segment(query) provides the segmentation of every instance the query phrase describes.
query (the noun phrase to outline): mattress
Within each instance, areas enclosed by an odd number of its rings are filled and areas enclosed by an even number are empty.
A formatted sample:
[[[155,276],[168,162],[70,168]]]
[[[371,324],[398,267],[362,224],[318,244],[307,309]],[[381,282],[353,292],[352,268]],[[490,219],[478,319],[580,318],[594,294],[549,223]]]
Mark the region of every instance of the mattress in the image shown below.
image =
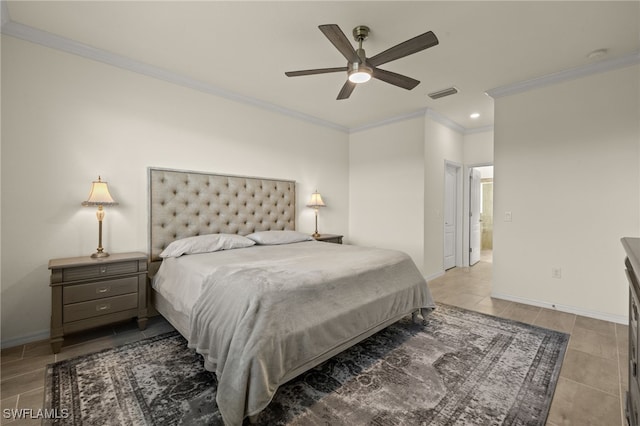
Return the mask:
[[[153,286],[166,304],[160,311],[169,312],[189,342],[189,346],[205,357],[205,368],[216,373],[218,380],[217,403],[226,425],[242,424],[244,417],[255,415],[267,406],[280,385],[398,319],[418,309],[429,309],[435,307],[426,282],[408,255],[397,251],[309,241],[285,245],[259,246],[165,259],[153,281]]]

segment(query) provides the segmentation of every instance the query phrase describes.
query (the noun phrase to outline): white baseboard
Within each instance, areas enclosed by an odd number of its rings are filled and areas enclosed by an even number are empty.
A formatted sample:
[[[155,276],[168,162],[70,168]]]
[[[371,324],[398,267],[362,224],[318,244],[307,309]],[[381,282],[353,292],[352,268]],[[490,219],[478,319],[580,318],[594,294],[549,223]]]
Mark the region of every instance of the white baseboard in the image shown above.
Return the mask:
[[[564,305],[510,295],[496,292],[492,292],[491,297],[525,304],[535,306],[542,307],[553,310],[569,313],[620,324],[628,325],[628,316],[622,316],[596,311],[589,310],[573,306]]]
[[[428,281],[432,280],[444,275],[446,271],[442,270],[428,276],[425,276],[425,279]]]
[[[0,343],[0,348],[4,349],[38,341],[49,339],[50,335],[50,330],[46,330],[42,331],[23,336],[2,340]]]

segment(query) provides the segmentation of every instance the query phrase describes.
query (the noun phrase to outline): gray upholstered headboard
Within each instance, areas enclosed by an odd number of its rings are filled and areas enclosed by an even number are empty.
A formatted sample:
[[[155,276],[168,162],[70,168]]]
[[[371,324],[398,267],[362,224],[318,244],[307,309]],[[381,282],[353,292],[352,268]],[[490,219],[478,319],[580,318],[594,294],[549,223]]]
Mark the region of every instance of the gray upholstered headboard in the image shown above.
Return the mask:
[[[149,210],[149,254],[151,263],[160,260],[159,255],[168,244],[177,239],[204,234],[219,233],[228,233],[244,235],[257,231],[270,230],[295,230],[295,181],[213,174],[209,173],[153,168],[148,168]]]

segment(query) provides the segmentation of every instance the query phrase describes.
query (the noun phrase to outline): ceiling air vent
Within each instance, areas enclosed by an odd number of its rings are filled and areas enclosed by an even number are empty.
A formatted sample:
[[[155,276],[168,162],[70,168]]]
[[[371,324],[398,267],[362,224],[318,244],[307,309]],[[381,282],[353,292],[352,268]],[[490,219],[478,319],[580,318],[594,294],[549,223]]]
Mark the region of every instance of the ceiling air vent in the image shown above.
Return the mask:
[[[428,94],[429,97],[433,99],[437,99],[448,96],[458,93],[458,92],[457,88],[453,87],[451,87],[446,89],[431,93]]]

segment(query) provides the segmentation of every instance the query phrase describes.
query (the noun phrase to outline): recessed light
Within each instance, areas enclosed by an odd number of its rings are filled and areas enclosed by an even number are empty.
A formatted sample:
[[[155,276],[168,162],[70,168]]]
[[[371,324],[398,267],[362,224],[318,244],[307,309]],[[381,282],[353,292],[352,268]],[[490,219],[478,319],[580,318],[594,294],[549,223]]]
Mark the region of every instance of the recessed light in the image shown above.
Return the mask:
[[[475,119],[479,118],[480,114],[476,112],[471,114],[470,113],[470,118]]]

